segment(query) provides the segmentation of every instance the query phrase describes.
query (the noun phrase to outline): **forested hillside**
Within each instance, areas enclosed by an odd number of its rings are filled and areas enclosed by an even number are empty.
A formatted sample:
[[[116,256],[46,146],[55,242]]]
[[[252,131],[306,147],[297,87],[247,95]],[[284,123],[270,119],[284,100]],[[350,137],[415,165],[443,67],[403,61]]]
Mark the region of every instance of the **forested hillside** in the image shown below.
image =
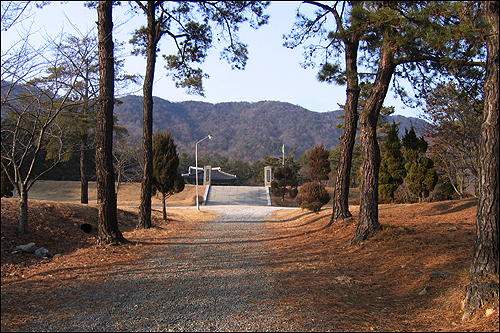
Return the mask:
[[[343,114],[341,110],[321,113],[310,111],[299,106],[284,102],[270,101],[250,102],[231,102],[215,104],[191,101],[173,103],[156,97],[154,97],[154,131],[167,129],[171,131],[179,153],[194,154],[194,144],[209,134],[213,135],[213,140],[204,142],[198,146],[200,156],[210,153],[216,153],[222,156],[252,161],[261,160],[264,154],[272,156],[280,156],[282,144],[286,145],[286,154],[297,146],[296,158],[304,152],[323,142],[326,149],[330,150],[338,146],[342,131],[335,126],[343,121],[337,117]],[[130,95],[119,99],[124,103],[115,106],[115,112],[120,126],[126,126],[132,139],[140,138],[142,134],[142,97]],[[394,121],[402,121],[399,134],[404,135],[404,127],[409,128],[411,121],[417,130],[423,128],[424,123],[421,119],[395,116]]]

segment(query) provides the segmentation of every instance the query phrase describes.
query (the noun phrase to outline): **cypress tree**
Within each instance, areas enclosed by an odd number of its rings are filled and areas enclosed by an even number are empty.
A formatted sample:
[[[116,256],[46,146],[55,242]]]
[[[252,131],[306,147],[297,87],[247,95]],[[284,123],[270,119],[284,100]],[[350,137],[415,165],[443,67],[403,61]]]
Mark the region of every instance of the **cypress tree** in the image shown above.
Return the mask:
[[[390,198],[392,203],[394,200],[394,194],[397,189],[403,182],[404,177],[406,176],[406,172],[404,160],[401,150],[401,142],[398,135],[399,131],[397,125],[393,122],[390,128],[385,142],[383,148],[384,153],[379,172],[379,194],[383,197]]]
[[[329,151],[324,148],[323,142],[321,145],[317,146],[310,152],[308,166],[309,166],[308,177],[311,180],[319,183],[323,180],[329,180],[329,174],[331,170],[330,163],[328,159],[329,157]]]
[[[437,183],[438,179],[437,173],[434,169],[434,165],[433,161],[425,156],[428,146],[428,145],[424,138],[417,138],[417,137],[412,124],[410,131],[406,131],[403,141],[404,152],[403,155],[407,162],[405,165],[405,169],[407,170],[408,190],[419,197],[419,203],[432,191]]]
[[[313,181],[303,185],[300,189],[296,198],[296,203],[303,209],[307,209],[312,211],[318,213],[322,207],[330,201],[330,196],[321,182],[323,180],[328,180],[331,169],[329,159],[329,151],[325,149],[323,143],[321,145],[317,146],[310,152],[308,165],[309,167],[308,178]]]
[[[153,193],[160,192],[162,196],[161,198],[163,207],[163,219],[167,220],[166,207],[166,199],[175,193],[178,193],[184,190],[184,180],[177,172],[179,164],[179,157],[177,153],[175,144],[170,131],[162,132],[158,131],[154,136],[152,141],[153,147],[153,178],[152,187]]]

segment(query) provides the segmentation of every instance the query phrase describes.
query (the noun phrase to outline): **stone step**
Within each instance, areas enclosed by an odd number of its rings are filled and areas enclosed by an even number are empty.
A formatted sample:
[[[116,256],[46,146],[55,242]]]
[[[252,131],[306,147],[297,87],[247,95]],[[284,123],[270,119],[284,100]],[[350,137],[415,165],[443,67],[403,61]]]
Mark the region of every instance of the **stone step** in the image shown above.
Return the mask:
[[[250,186],[210,186],[210,188],[206,200],[205,205],[244,205],[265,206],[269,206],[267,195],[266,187]]]

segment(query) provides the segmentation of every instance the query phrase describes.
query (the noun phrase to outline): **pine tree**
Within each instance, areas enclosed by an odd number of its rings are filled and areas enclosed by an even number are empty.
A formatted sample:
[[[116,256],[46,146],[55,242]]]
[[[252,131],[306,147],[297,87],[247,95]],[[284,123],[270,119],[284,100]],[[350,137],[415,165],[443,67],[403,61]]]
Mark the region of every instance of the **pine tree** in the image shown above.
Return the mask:
[[[106,1],[100,1],[97,8],[98,14],[99,61],[100,76],[97,119],[96,146],[97,201],[98,209],[98,228],[99,232],[98,243],[103,245],[108,244],[125,243],[126,241],[118,228],[116,195],[115,191],[113,161],[112,151],[113,145],[113,121],[114,99],[114,65],[112,31],[113,27],[112,12],[113,3]]]
[[[473,256],[470,271],[471,284],[466,286],[467,296],[465,303],[463,321],[492,299],[498,299],[499,287],[498,283],[499,265],[499,200],[500,196],[499,177],[500,154],[499,149],[499,117],[499,93],[500,89],[499,70],[499,5],[497,1],[481,1],[485,24],[485,31],[484,35],[487,43],[487,60],[485,68],[487,69],[484,87],[484,98],[483,121],[481,125],[481,135],[479,146],[480,165],[479,172],[479,192],[476,219],[476,233]],[[474,26],[475,20],[468,26]],[[467,50],[475,51],[474,47]]]
[[[403,141],[404,152],[403,155],[407,162],[404,167],[408,172],[406,177],[408,181],[408,190],[419,197],[420,203],[432,191],[437,183],[438,179],[437,173],[434,169],[434,164],[432,160],[425,156],[428,146],[428,145],[424,138],[417,138],[417,137],[412,124],[410,131],[406,131]]]
[[[391,198],[391,202],[394,202],[394,194],[397,189],[403,182],[404,177],[406,176],[406,172],[404,160],[401,150],[401,142],[398,135],[398,126],[393,121],[383,146],[384,153],[379,172],[379,194],[383,197]]]
[[[167,63],[165,67],[169,72],[177,87],[188,88],[188,93],[204,95],[203,79],[208,77],[201,68],[195,68],[194,64],[203,62],[209,54],[209,50],[216,41],[229,40],[229,45],[224,48],[221,54],[221,58],[225,59],[231,64],[232,68],[244,69],[248,58],[247,45],[239,40],[238,31],[241,25],[247,20],[254,29],[267,23],[268,17],[263,11],[270,4],[263,2],[234,1],[216,2],[197,1],[191,2],[157,1],[136,1],[131,3],[136,11],[143,12],[147,17],[147,26],[142,26],[135,31],[133,37],[130,41],[135,47],[133,54],[141,54],[146,56],[146,71],[143,87],[143,155],[144,172],[141,187],[141,199],[139,207],[139,228],[148,229],[151,225],[152,163],[153,109],[153,85],[157,54],[159,50],[159,43],[162,37],[169,37],[176,46],[173,54],[163,56]],[[218,28],[218,33],[213,30],[212,26]]]

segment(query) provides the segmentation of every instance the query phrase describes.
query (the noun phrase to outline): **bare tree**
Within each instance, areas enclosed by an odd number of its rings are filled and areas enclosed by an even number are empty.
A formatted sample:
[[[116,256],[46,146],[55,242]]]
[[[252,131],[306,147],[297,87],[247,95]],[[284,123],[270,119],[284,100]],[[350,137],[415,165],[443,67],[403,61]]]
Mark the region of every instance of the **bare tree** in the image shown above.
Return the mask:
[[[130,142],[130,137],[125,128],[119,128],[119,131],[115,130],[113,145],[114,168],[116,173],[116,192],[117,196],[122,183],[125,182],[134,182],[141,178],[141,168],[140,164],[142,160],[140,154],[140,146],[138,142]]]
[[[76,83],[73,90],[72,99],[80,102],[78,107],[73,110],[74,115],[71,126],[74,132],[79,145],[80,161],[81,203],[88,203],[88,181],[86,171],[88,160],[87,152],[95,146],[92,140],[96,124],[96,109],[99,90],[99,66],[97,38],[94,29],[90,30],[85,33],[80,32],[75,26],[78,36],[74,36],[69,34],[64,36],[61,42],[53,42],[64,58],[64,63],[60,65],[59,71],[61,75],[76,79]],[[123,68],[123,59],[117,60],[115,55],[115,86],[119,83],[119,88],[123,88],[131,82],[136,80],[138,76],[124,73]],[[121,44],[115,42],[114,47],[115,54],[121,50]],[[121,129],[115,128],[115,132]]]
[[[27,35],[19,44],[17,49],[12,48],[2,55],[2,85],[1,89],[2,125],[1,133],[2,143],[2,167],[15,188],[19,201],[20,214],[18,231],[28,233],[28,192],[34,183],[58,164],[69,150],[66,139],[68,118],[65,114],[67,110],[76,105],[70,98],[76,81],[68,78],[63,78],[59,75],[58,70],[62,57],[60,53],[56,51],[52,58],[47,57],[47,48],[33,49]],[[47,165],[45,169],[36,173],[35,169],[42,161],[42,154],[45,150],[48,154]]]
[[[456,193],[462,198],[467,187],[477,182],[479,171],[479,143],[480,139],[483,103],[482,98],[483,94],[471,94],[457,86],[453,81],[446,84],[438,84],[435,90],[430,93],[426,100],[426,107],[424,111],[427,119],[431,125],[426,135],[430,138],[430,149],[433,159],[437,162],[435,167],[447,176]]]
[[[1,7],[2,11],[1,18],[1,30],[6,31],[16,24],[24,20],[28,19],[31,15],[31,10],[34,6],[37,8],[41,8],[49,3],[48,1],[1,1]]]

